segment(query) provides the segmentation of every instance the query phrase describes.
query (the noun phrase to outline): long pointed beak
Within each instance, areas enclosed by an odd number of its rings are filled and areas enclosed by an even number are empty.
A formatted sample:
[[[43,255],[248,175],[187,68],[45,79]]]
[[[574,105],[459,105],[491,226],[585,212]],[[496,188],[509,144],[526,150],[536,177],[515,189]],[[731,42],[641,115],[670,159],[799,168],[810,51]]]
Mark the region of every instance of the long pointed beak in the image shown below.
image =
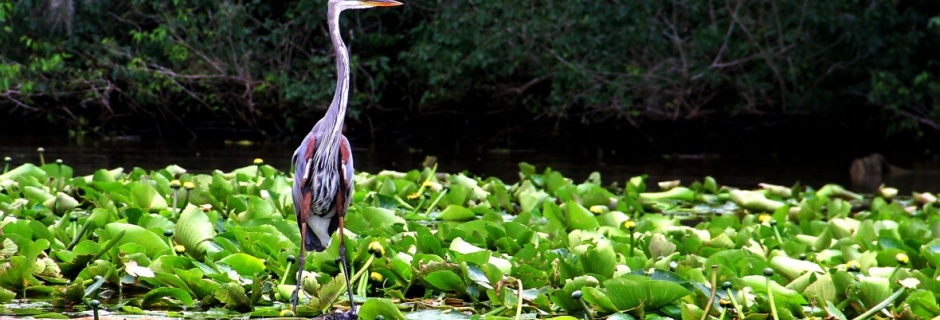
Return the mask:
[[[391,0],[360,0],[360,3],[366,5],[378,7],[384,7],[397,6],[402,5],[402,3],[397,1]]]

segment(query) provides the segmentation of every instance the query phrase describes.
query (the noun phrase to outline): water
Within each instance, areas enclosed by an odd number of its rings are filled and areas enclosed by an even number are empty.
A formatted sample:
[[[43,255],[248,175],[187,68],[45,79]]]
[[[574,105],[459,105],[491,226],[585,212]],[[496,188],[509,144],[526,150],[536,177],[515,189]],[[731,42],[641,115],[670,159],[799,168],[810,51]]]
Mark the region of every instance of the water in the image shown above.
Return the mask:
[[[837,183],[858,192],[873,193],[881,183],[898,188],[902,195],[914,192],[940,192],[940,161],[912,161],[898,165],[911,171],[902,174],[870,177],[853,181],[848,173],[852,158],[835,156],[823,157],[811,154],[745,155],[723,155],[709,154],[664,156],[616,153],[589,147],[564,150],[490,150],[482,152],[467,152],[445,146],[425,146],[420,148],[401,146],[370,146],[354,143],[355,170],[376,173],[383,170],[407,171],[421,167],[427,155],[436,156],[440,172],[466,172],[487,177],[494,176],[508,183],[518,181],[519,162],[530,162],[540,171],[549,166],[577,182],[584,181],[593,170],[601,173],[604,185],[616,182],[621,185],[631,177],[647,173],[650,182],[680,179],[685,184],[703,180],[705,176],[713,176],[720,184],[743,188],[756,188],[760,182],[790,186],[798,183],[818,188],[827,183]],[[194,173],[206,173],[216,169],[227,171],[252,164],[255,158],[261,158],[268,164],[288,171],[290,159],[297,142],[242,143],[238,142],[187,142],[177,143],[149,140],[94,140],[78,143],[59,138],[8,138],[0,138],[0,156],[10,156],[14,165],[26,162],[39,163],[37,147],[44,147],[46,162],[60,159],[74,168],[76,175],[87,175],[98,169],[122,167],[127,171],[136,166],[149,170],[176,164]]]

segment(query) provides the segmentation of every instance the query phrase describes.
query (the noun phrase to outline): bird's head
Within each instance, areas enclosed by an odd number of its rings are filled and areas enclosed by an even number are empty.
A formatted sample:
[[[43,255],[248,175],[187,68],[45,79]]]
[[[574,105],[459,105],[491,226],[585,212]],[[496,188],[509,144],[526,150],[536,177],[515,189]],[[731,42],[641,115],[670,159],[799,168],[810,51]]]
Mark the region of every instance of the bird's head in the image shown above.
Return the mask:
[[[402,5],[402,3],[394,0],[330,0],[329,2],[330,6],[340,10],[353,9],[365,9],[369,8],[380,7],[397,6]]]

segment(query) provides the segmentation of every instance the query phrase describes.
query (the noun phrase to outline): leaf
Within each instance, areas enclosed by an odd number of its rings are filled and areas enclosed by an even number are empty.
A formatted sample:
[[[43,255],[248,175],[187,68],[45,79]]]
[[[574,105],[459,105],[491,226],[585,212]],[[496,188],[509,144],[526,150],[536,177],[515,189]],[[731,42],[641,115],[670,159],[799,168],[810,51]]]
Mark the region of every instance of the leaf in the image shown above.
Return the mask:
[[[464,207],[456,205],[448,205],[437,217],[437,219],[448,221],[467,221],[472,220],[476,218],[476,214],[470,210]]]
[[[690,294],[691,291],[680,285],[673,282],[658,280],[649,280],[644,277],[638,276],[626,276],[624,277],[610,279],[604,282],[608,295],[617,308],[623,311],[641,307],[645,310],[655,310]]]
[[[904,300],[911,307],[911,312],[920,317],[927,319],[940,314],[940,306],[937,302],[934,293],[927,290],[920,289],[913,292]]]
[[[582,298],[588,303],[597,306],[605,312],[612,313],[619,311],[619,310],[613,303],[604,290],[594,287],[584,287],[582,290]]]
[[[243,277],[249,278],[258,273],[264,273],[266,269],[264,260],[255,257],[244,253],[236,253],[225,257],[218,261],[220,263],[226,264]]]
[[[113,238],[121,232],[126,232],[125,236],[120,238],[115,245],[119,246],[130,243],[138,244],[144,248],[148,257],[155,257],[157,253],[164,252],[168,252],[170,249],[166,242],[157,234],[140,226],[116,222],[107,224],[104,229],[107,236],[101,238],[107,240]]]
[[[187,253],[200,260],[208,253],[214,253],[221,250],[210,242],[216,235],[215,230],[206,213],[202,212],[198,207],[190,205],[185,208],[177,221],[175,233],[175,239],[185,248]]]
[[[359,317],[366,320],[372,320],[376,319],[380,316],[387,320],[403,320],[407,319],[398,308],[397,306],[387,299],[371,298],[364,302],[358,311],[359,313]]]
[[[598,220],[596,218],[590,211],[577,202],[569,201],[565,205],[565,213],[567,217],[569,230],[596,230],[599,226]]]
[[[424,277],[425,281],[435,288],[441,291],[448,292],[465,293],[466,289],[465,285],[460,277],[452,271],[448,270],[438,270],[431,273]]]
[[[145,294],[141,299],[141,308],[148,308],[159,302],[165,298],[170,297],[175,298],[188,307],[192,307],[194,302],[189,293],[185,290],[178,288],[159,287],[161,288],[156,288]],[[243,290],[241,294],[244,294]],[[222,301],[224,300],[220,299],[218,300]]]
[[[585,273],[592,273],[608,278],[612,276],[617,264],[617,255],[609,244],[599,244],[586,252],[580,261],[581,262]]]
[[[250,301],[245,292],[244,288],[236,283],[230,282],[222,285],[215,293],[214,297],[225,305],[227,309],[240,310],[248,310],[250,307]]]
[[[140,208],[147,209],[152,212],[157,212],[161,210],[165,210],[168,208],[166,200],[157,191],[152,185],[143,182],[134,184],[130,189],[130,195],[134,205]]]

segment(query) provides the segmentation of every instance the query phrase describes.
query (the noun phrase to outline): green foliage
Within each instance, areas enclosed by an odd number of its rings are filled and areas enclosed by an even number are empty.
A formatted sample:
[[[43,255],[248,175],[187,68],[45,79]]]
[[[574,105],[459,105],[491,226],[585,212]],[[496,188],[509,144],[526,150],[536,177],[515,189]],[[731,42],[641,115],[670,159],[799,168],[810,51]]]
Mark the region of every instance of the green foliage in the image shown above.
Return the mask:
[[[371,10],[346,13],[342,24],[353,55],[353,86],[349,115],[356,120],[363,111],[380,111],[389,105],[410,115],[441,111],[464,113],[488,109],[525,109],[534,114],[592,123],[605,120],[634,124],[644,119],[692,119],[743,113],[784,114],[887,115],[889,132],[940,130],[940,60],[932,53],[940,50],[940,18],[937,4],[929,0],[876,2],[777,0],[747,1],[451,1],[414,0],[395,10]],[[334,62],[325,29],[323,1],[241,2],[182,0],[169,2],[108,0],[104,1],[19,1],[0,4],[0,104],[68,124],[78,136],[89,131],[135,130],[132,121],[117,122],[112,119],[156,120],[187,128],[219,122],[280,131],[304,131],[319,113],[333,96]],[[879,128],[887,124],[871,120]]]

